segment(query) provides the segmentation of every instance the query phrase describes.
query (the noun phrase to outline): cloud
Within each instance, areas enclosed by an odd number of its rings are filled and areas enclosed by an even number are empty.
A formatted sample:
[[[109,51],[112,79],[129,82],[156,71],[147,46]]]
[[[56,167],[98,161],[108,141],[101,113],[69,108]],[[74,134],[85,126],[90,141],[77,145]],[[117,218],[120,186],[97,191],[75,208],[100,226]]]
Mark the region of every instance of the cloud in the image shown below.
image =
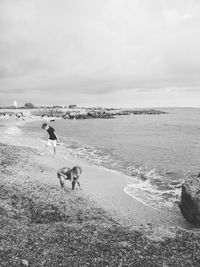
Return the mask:
[[[51,0],[0,0],[0,84],[1,92],[7,93],[28,94],[43,92],[52,92],[53,98],[55,91],[60,93],[97,95],[108,94],[115,91],[132,90],[136,92],[148,92],[166,90],[163,88],[180,88],[176,90],[196,90],[200,84],[199,76],[200,66],[200,55],[199,51],[200,41],[199,29],[200,25],[200,3],[196,0],[188,1],[168,0],[128,0],[124,1],[118,0],[61,0],[57,1]]]

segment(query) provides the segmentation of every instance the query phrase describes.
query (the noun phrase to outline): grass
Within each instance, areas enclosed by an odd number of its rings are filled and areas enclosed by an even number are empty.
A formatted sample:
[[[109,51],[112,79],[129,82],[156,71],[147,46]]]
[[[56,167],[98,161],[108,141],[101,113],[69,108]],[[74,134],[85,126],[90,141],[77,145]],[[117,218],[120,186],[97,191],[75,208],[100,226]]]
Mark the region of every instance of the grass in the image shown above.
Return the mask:
[[[200,266],[200,257],[199,253],[200,245],[200,237],[199,232],[193,232],[180,230],[176,230],[173,235],[165,237],[157,241],[150,238],[142,228],[141,231],[131,230],[114,221],[111,216],[91,202],[79,191],[72,191],[68,189],[61,190],[59,186],[49,186],[45,184],[33,182],[28,178],[29,172],[31,169],[40,167],[34,165],[32,158],[35,152],[31,149],[0,145],[0,156],[1,160],[0,171],[1,175],[0,184],[0,239],[0,266],[67,266],[71,267],[76,266],[144,266]]]

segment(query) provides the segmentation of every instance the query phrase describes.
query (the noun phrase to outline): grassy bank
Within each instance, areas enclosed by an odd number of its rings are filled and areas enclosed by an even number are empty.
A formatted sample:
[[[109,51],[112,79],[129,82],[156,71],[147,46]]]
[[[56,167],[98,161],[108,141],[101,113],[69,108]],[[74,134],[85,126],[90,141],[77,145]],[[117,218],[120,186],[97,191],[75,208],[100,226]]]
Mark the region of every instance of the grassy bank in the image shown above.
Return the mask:
[[[124,227],[117,222],[113,220],[111,216],[91,202],[79,191],[72,191],[68,189],[61,190],[60,186],[52,186],[33,181],[29,178],[29,174],[34,170],[35,174],[43,171],[41,167],[37,166],[33,159],[36,155],[35,151],[28,148],[21,148],[0,144],[0,156],[1,160],[0,169],[1,178],[0,179],[0,236],[1,240],[0,247],[0,266],[7,266],[125,266],[200,266],[200,257],[199,253],[200,245],[200,236],[199,231],[192,232],[174,229],[157,229],[150,226],[139,230],[129,229]]]

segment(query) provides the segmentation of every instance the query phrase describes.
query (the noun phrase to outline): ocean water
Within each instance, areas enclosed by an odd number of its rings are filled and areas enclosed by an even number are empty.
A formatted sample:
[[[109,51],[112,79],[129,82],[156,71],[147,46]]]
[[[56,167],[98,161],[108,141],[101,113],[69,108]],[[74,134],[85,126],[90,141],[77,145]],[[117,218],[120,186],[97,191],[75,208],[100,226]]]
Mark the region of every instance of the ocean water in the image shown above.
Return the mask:
[[[164,208],[168,209],[172,209],[177,206],[181,191],[181,185],[185,178],[189,176],[200,172],[200,109],[184,108],[173,108],[169,109],[161,109],[168,112],[168,114],[158,115],[137,115],[123,116],[108,120],[104,119],[78,120],[57,120],[49,124],[54,127],[59,137],[62,144],[59,148],[60,153],[84,159],[92,164],[104,167],[113,171],[120,172],[128,176],[130,181],[124,189],[124,193],[156,209]],[[25,125],[20,128],[34,138],[44,140],[48,137],[45,131],[41,130],[41,122],[37,121]]]

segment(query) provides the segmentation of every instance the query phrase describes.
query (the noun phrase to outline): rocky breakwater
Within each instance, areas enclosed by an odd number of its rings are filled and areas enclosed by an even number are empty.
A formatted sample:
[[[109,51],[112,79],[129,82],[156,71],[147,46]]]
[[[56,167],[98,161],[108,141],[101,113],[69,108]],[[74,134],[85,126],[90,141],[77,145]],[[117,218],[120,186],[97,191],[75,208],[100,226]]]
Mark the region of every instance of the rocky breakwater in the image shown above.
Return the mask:
[[[104,108],[106,109],[92,108],[78,108],[74,109],[68,108],[67,109],[63,108],[42,108],[38,109],[32,110],[31,115],[45,117],[59,117],[65,119],[99,119],[97,118],[104,119],[111,119],[117,117],[115,116],[128,115],[143,115],[141,114],[148,115],[153,115],[166,114],[166,112],[158,110],[148,109],[144,110],[140,109],[141,110],[125,109],[112,109]]]
[[[68,112],[63,115],[62,118],[67,119],[92,119],[96,118],[107,119],[115,118],[114,117],[113,115],[106,112],[90,111],[92,112]]]
[[[182,184],[182,187],[181,200],[179,204],[179,207],[182,214],[187,221],[197,226],[200,226],[200,173],[199,175],[190,177]]]
[[[112,109],[106,112],[109,112],[107,113],[114,115],[112,116],[131,115],[154,115],[167,114],[167,112],[159,110],[151,109],[135,109],[137,110],[129,109]]]

